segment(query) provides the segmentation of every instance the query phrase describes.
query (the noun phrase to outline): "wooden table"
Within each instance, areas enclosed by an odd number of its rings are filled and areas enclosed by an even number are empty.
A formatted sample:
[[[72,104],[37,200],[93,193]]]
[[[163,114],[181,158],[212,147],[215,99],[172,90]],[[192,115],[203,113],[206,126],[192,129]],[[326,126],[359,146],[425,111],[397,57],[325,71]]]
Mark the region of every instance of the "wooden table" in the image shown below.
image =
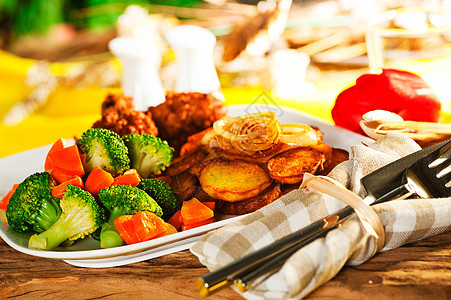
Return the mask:
[[[58,260],[40,258],[23,254],[11,248],[0,239],[0,299],[172,299],[201,299],[195,288],[195,279],[209,271],[188,250],[143,262],[121,267],[98,269],[78,268]],[[355,267],[346,267],[333,279],[309,295],[306,299],[435,299],[451,299],[451,231],[428,239],[410,244],[391,251],[380,253],[362,265]],[[210,297],[210,299],[242,299],[233,289],[227,288]]]

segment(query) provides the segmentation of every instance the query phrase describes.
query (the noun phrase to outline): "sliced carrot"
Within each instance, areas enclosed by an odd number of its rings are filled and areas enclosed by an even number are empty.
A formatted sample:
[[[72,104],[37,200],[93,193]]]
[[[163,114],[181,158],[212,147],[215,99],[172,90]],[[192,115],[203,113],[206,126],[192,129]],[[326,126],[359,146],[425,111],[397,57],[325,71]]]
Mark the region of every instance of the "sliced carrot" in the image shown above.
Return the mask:
[[[206,205],[208,207],[213,211],[215,210],[215,206],[216,202],[212,201],[207,201],[209,202],[202,202],[202,204]]]
[[[0,201],[0,210],[2,210],[6,211],[8,203],[9,204],[10,199],[19,185],[20,184],[14,184],[12,188]]]
[[[192,200],[186,201],[182,202],[181,215],[181,220],[184,225],[194,224],[208,219],[214,217],[214,212],[207,206],[195,198],[190,199]]]
[[[58,185],[51,188],[52,192],[52,196],[56,198],[61,199],[69,184],[74,185],[72,186],[77,186],[83,189],[84,187],[83,181],[82,180],[80,176],[77,176],[62,183]]]
[[[146,211],[140,211],[133,215],[132,219],[135,230],[137,235],[141,241],[146,241],[156,237],[162,234],[167,231],[167,227],[165,226],[165,222],[159,217],[153,213]]]
[[[139,174],[136,169],[130,169],[125,172],[125,173],[114,178],[114,180],[112,185],[129,185],[136,186],[140,183],[141,179],[141,178]]]
[[[60,184],[67,181],[72,179],[78,176],[79,175],[70,174],[65,171],[55,166],[50,170],[49,171],[53,179],[58,183],[56,184]]]
[[[140,240],[136,233],[132,219],[133,215],[123,215],[113,220],[113,222],[119,234],[126,244],[132,244],[140,242]]]
[[[85,190],[86,190],[92,194],[92,195],[97,196],[100,190],[109,186],[115,181],[110,173],[105,171],[99,167],[95,167],[88,176],[85,183]]]
[[[72,145],[62,149],[49,153],[48,158],[55,166],[69,174],[78,175],[80,176],[85,174],[82,161],[79,152],[77,145]]]
[[[186,225],[182,225],[182,231],[184,231],[190,229],[196,228],[202,226],[216,222],[214,217],[211,218],[206,220],[191,224]]]
[[[179,209],[168,221],[169,224],[173,225],[176,229],[177,230],[181,228],[182,224],[180,216],[181,212]]]
[[[50,154],[54,152],[63,149],[65,146],[66,148],[66,140],[61,138],[55,142],[50,149],[46,157],[44,167],[46,172],[52,169],[54,165],[53,164],[50,160],[49,157]]]

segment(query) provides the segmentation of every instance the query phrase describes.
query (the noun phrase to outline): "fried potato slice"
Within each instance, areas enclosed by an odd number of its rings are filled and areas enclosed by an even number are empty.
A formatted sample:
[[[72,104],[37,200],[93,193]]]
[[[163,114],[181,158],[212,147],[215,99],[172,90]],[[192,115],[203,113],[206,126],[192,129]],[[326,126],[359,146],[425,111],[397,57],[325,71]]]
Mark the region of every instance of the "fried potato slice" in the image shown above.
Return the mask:
[[[232,202],[238,201],[256,196],[271,185],[272,181],[265,170],[256,164],[244,161],[237,160],[231,161],[223,159],[212,159],[200,172],[199,181],[204,191],[209,195],[214,198]]]
[[[257,196],[251,198],[236,202],[228,202],[224,201],[219,207],[219,211],[224,214],[229,215],[240,215],[250,213],[255,211],[269,204],[275,200],[278,199],[281,194],[280,183],[274,182],[273,184]]]
[[[209,153],[205,150],[200,148],[192,152],[183,156],[178,157],[174,159],[169,167],[164,171],[162,175],[167,176],[176,176],[188,170],[189,168],[202,161],[207,157]]]
[[[292,149],[277,155],[271,159],[269,161],[267,166],[270,177],[275,180],[284,184],[294,184],[301,181],[304,173],[309,173],[314,174],[318,169],[322,169],[322,166],[326,160],[325,154],[324,152],[313,147],[301,147],[299,148]]]

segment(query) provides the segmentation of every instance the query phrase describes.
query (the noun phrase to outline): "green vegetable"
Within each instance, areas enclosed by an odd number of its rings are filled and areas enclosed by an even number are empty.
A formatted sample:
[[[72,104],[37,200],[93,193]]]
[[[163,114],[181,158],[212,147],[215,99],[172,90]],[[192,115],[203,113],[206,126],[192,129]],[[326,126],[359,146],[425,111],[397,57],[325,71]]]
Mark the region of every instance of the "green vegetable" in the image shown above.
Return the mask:
[[[140,211],[149,211],[161,217],[163,213],[162,209],[155,200],[142,190],[136,187],[128,185],[114,185],[100,190],[98,197],[102,205],[106,208],[109,215],[108,221],[102,226],[102,230],[100,236],[100,243],[102,248],[109,248],[123,245],[123,241],[116,229],[113,222],[118,217],[124,215],[132,215]]]
[[[57,221],[61,214],[61,209],[58,203],[59,200],[52,196],[51,188],[57,184],[48,172],[39,172],[29,176],[19,185],[9,201],[6,212],[8,223],[11,229],[20,232],[24,232],[28,230],[33,230],[39,233],[48,229],[51,225]]]
[[[129,152],[130,162],[131,168],[136,169],[142,178],[147,178],[151,175],[158,175],[171,164],[173,157],[174,149],[168,145],[167,141],[164,141],[157,137],[147,134],[130,134],[122,137]]]
[[[166,221],[178,210],[179,206],[176,194],[174,193],[172,189],[165,181],[157,179],[146,179],[141,180],[137,187],[143,190],[157,202],[163,210],[163,214],[162,218]]]
[[[128,156],[128,150],[119,135],[112,131],[102,128],[91,128],[84,132],[77,143],[81,151],[85,156],[85,171],[88,173],[92,171],[95,167],[99,167],[115,176],[119,175],[129,169],[130,160]]]
[[[52,226],[42,233],[31,236],[29,240],[29,248],[44,250],[50,250],[54,248],[67,240],[74,241],[85,237],[91,234],[105,222],[105,216],[103,208],[99,205],[94,197],[88,192],[78,187],[69,184],[60,202],[62,213],[60,217]]]

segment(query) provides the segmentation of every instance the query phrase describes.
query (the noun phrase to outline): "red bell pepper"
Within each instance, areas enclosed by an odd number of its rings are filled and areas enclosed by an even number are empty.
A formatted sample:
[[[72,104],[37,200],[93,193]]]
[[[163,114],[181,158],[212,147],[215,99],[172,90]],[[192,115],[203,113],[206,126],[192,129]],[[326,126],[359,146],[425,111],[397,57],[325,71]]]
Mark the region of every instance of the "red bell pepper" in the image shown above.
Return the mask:
[[[418,75],[405,71],[390,69],[384,69],[381,74],[365,74],[359,77],[354,85],[342,91],[337,97],[331,112],[335,124],[358,133],[364,134],[359,124],[362,117],[367,112],[375,110],[385,110],[398,114],[405,120],[432,122],[436,122],[440,121],[441,102],[430,86]]]

